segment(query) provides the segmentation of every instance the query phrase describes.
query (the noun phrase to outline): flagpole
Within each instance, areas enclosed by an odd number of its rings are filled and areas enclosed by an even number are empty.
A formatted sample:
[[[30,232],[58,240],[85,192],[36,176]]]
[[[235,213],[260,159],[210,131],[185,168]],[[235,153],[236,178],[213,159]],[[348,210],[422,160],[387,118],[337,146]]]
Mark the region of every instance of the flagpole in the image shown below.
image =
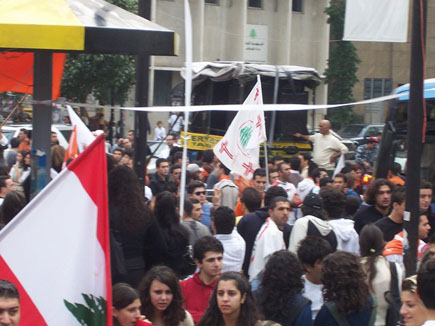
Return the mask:
[[[264,142],[263,143],[264,147],[265,159],[265,165],[266,177],[267,183],[266,181],[267,188],[268,188],[270,184],[269,179],[268,162],[268,154],[266,141]]]
[[[192,26],[190,10],[189,4],[188,0],[184,0],[185,22],[185,34],[186,42],[185,40],[186,50],[186,60],[185,95],[185,106],[188,107],[191,105],[191,98],[192,76]],[[184,206],[185,193],[186,177],[186,168],[187,150],[188,134],[189,116],[189,112],[185,110],[184,125],[183,154],[182,165],[182,169],[180,187],[180,205],[179,203],[180,221],[183,222]]]

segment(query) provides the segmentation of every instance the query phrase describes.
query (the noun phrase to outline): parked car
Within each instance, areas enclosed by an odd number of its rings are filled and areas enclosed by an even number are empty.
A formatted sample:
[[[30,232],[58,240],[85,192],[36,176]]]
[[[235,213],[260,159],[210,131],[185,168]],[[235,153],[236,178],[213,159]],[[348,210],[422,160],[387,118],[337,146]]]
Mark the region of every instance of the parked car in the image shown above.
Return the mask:
[[[67,148],[69,139],[73,129],[72,125],[52,124],[51,129],[52,132],[56,132],[59,143],[62,147]],[[20,129],[24,128],[29,131],[32,131],[32,124],[13,124],[7,125],[2,127],[2,132],[6,137],[9,142],[13,138],[18,136]]]
[[[357,146],[367,143],[370,137],[376,137],[383,132],[384,124],[351,124],[344,127],[337,132],[341,137],[341,138],[350,140],[356,143]]]

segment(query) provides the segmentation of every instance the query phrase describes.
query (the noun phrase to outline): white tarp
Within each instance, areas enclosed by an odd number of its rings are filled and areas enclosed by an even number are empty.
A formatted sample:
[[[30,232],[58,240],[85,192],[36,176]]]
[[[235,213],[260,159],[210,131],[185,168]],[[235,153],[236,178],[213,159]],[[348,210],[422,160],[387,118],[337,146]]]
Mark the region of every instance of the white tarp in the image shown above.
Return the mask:
[[[394,42],[407,42],[408,22],[409,0],[346,0],[346,6],[345,23],[343,40],[348,41]]]

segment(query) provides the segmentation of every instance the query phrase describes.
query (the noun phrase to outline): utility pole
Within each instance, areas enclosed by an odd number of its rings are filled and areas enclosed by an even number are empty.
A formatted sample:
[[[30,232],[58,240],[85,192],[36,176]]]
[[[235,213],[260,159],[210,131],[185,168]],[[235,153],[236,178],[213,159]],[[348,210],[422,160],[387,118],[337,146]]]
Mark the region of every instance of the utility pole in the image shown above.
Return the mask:
[[[147,143],[147,123],[148,117],[147,112],[135,112],[134,126],[135,130],[134,151],[134,169],[142,186],[146,185],[145,184],[146,155]],[[136,107],[144,107],[148,106],[149,71],[149,66],[150,56],[146,54],[141,54],[136,56],[136,80],[135,103]],[[149,20],[151,19],[151,0],[138,0],[138,15]]]
[[[406,269],[406,276],[414,275],[416,272],[416,262],[418,241],[419,208],[420,174],[421,168],[422,142],[423,110],[425,109],[423,91],[424,93],[424,70],[423,57],[425,50],[424,38],[425,39],[427,0],[423,0],[423,8],[421,8],[420,0],[413,0],[412,28],[411,59],[410,82],[410,97],[408,107],[408,136],[407,169],[406,200],[406,209],[404,217],[404,227],[408,235],[409,248],[405,253],[404,261]],[[422,36],[422,24],[424,24],[424,31]]]

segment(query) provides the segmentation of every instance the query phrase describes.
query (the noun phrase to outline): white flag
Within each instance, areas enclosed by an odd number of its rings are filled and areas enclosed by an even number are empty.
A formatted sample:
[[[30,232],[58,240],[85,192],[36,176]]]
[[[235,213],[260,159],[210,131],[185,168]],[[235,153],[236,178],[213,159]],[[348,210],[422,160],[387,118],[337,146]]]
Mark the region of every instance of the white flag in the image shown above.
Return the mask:
[[[408,22],[409,0],[346,0],[346,6],[345,23],[343,40],[348,41],[394,42],[407,42]]]
[[[343,154],[342,153],[339,159],[336,167],[333,173],[333,177],[335,177],[336,174],[341,173],[341,171],[345,166],[345,155]]]
[[[242,176],[246,179],[251,179],[255,170],[259,167],[259,145],[263,142],[267,140],[265,126],[264,113],[261,106],[263,102],[260,77],[257,75],[257,82],[243,104],[252,104],[260,106],[258,110],[242,110],[237,113],[223,138],[216,144],[213,150],[215,154],[218,158],[226,167]]]
[[[95,140],[95,138],[91,131],[88,128],[81,119],[74,111],[71,106],[68,105],[67,108],[71,123],[73,126],[77,126],[76,129],[76,133],[77,145],[79,153],[80,153],[89,145]]]

